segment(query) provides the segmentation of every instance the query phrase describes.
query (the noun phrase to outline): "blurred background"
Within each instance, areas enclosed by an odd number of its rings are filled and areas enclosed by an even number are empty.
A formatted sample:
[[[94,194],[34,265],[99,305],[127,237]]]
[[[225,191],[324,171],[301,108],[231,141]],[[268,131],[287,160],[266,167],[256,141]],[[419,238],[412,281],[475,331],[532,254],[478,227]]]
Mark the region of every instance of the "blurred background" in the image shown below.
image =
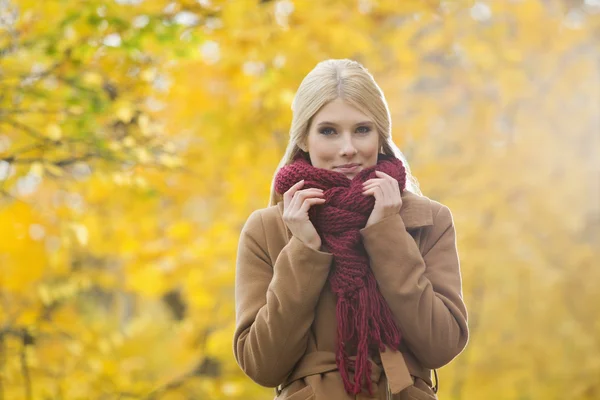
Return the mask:
[[[233,359],[234,300],[233,289],[237,244],[241,228],[252,210],[268,206],[269,185],[287,142],[293,96],[303,77],[320,61],[329,58],[350,58],[361,62],[372,73],[386,95],[393,116],[393,138],[406,155],[425,195],[451,207],[455,221],[471,335],[467,350],[439,372],[440,399],[600,399],[600,73],[600,0],[397,1],[393,0],[175,0],[0,0],[0,399],[269,399],[275,394],[246,378]]]

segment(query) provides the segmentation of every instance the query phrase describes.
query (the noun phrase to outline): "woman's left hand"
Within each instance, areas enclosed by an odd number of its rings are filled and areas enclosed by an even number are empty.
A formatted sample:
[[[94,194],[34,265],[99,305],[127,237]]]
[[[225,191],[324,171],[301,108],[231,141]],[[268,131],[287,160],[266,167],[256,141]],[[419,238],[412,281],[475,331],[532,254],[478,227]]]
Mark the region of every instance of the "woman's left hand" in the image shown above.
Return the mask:
[[[363,183],[363,195],[373,195],[375,198],[375,204],[365,227],[367,227],[387,217],[399,212],[402,205],[402,200],[399,185],[397,180],[381,171],[374,171],[379,178],[369,179]]]

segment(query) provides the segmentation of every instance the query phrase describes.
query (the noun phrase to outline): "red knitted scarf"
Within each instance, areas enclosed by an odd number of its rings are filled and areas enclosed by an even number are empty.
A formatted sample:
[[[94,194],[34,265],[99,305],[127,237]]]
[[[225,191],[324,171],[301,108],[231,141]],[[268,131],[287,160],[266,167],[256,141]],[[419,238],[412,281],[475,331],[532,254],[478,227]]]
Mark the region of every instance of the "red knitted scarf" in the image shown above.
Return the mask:
[[[376,165],[362,170],[351,180],[341,173],[333,170],[313,167],[310,162],[299,153],[292,163],[281,168],[275,178],[275,189],[281,195],[301,179],[306,180],[302,189],[319,188],[324,191],[325,203],[311,206],[309,216],[322,241],[333,255],[333,267],[328,279],[332,292],[337,296],[337,334],[336,363],[341,374],[346,392],[350,394],[357,394],[361,392],[364,379],[370,396],[372,395],[371,368],[368,358],[370,352],[385,351],[384,343],[393,349],[397,349],[401,338],[401,333],[393,320],[391,310],[380,292],[369,264],[369,257],[363,245],[359,230],[365,226],[375,203],[374,196],[362,196],[362,183],[369,179],[378,178],[374,171],[379,170],[398,180],[401,192],[405,189],[406,172],[402,162],[394,156],[379,154]],[[350,382],[349,371],[354,370],[354,384]],[[356,355],[354,360],[350,359],[350,355]]]

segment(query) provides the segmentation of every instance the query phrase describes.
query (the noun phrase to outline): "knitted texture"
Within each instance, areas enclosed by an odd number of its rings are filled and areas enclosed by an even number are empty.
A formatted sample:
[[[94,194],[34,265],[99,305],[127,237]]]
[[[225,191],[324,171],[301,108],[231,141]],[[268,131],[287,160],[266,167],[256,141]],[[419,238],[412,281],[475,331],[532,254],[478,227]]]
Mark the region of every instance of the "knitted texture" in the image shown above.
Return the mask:
[[[333,255],[333,266],[328,279],[332,292],[336,295],[337,303],[336,313],[337,325],[336,362],[343,380],[346,392],[352,395],[362,392],[364,380],[369,394],[373,394],[371,378],[371,365],[368,358],[370,352],[385,351],[384,343],[393,349],[397,349],[402,335],[394,322],[390,308],[379,291],[376,280],[370,267],[368,255],[364,247],[359,230],[364,228],[375,203],[374,195],[362,195],[362,183],[373,178],[378,178],[374,171],[381,171],[397,179],[401,193],[406,185],[406,172],[401,160],[389,155],[379,154],[377,164],[362,170],[352,179],[337,171],[314,167],[299,153],[292,163],[281,168],[276,175],[275,190],[280,194],[284,193],[300,180],[306,180],[302,189],[318,188],[323,190],[325,203],[311,206],[309,216],[322,241]],[[354,383],[350,378],[349,372],[354,371]]]

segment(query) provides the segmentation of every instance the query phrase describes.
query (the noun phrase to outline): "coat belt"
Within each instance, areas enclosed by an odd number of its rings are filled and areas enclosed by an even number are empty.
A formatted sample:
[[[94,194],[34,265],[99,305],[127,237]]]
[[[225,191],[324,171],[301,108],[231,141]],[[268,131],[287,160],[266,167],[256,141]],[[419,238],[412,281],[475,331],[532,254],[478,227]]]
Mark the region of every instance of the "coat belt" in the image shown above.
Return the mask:
[[[380,356],[383,368],[369,359],[371,366],[371,379],[374,383],[379,381],[382,373],[385,373],[389,384],[390,390],[395,394],[414,384],[414,381],[409,371],[402,352],[397,350],[395,352],[386,346],[386,351],[380,352]],[[285,380],[283,384],[279,385],[276,389],[279,394],[287,385],[296,380],[308,376],[333,371],[338,369],[336,364],[335,353],[324,351],[316,351],[304,355],[292,372]],[[349,358],[354,359],[355,355]]]

